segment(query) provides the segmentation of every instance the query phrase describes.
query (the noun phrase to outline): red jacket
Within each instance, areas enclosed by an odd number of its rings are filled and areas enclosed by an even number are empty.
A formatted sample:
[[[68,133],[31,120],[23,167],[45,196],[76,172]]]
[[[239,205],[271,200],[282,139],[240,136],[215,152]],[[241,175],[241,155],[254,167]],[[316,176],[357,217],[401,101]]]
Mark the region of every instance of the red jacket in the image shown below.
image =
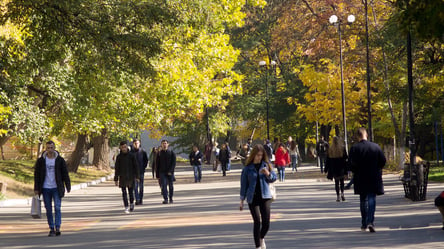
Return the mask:
[[[275,165],[278,166],[288,166],[286,165],[290,164],[290,157],[288,151],[286,152],[284,152],[284,149],[280,147],[279,147],[275,154]]]

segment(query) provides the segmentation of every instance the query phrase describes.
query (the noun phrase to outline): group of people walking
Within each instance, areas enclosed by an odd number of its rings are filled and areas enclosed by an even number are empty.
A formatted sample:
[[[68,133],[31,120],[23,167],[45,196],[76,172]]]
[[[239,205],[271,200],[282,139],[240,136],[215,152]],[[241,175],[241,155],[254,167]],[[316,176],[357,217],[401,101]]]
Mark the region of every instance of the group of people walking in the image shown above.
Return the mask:
[[[386,162],[385,156],[378,145],[367,140],[367,132],[363,127],[357,130],[358,141],[351,147],[349,156],[340,137],[334,137],[332,142],[328,147],[326,155],[325,170],[328,178],[335,180],[335,188],[337,195],[337,201],[344,200],[344,178],[348,165],[354,174],[355,192],[360,197],[361,229],[375,232],[374,217],[376,202],[376,196],[384,193],[382,178],[382,169]],[[174,172],[176,164],[176,155],[169,147],[168,141],[162,140],[160,149],[153,149],[149,156],[140,146],[140,141],[135,138],[131,151],[126,141],[120,142],[120,153],[116,158],[114,182],[121,188],[124,207],[126,213],[133,211],[135,205],[143,205],[143,182],[145,170],[150,163],[153,170],[153,177],[158,177],[164,204],[173,203],[173,182],[175,181]],[[272,154],[270,141],[264,141],[264,144],[250,145],[245,145],[239,153],[242,157],[244,167],[241,174],[240,185],[240,210],[244,210],[244,202],[247,201],[253,222],[253,237],[256,248],[266,248],[265,237],[270,227],[270,217],[273,192],[270,187],[278,178],[271,161]],[[59,236],[61,223],[61,199],[64,195],[65,191],[70,192],[71,187],[70,180],[65,161],[55,149],[54,142],[50,141],[46,143],[46,151],[37,161],[35,167],[35,184],[34,189],[36,194],[43,194],[48,223],[50,229],[49,236]],[[284,173],[281,168],[289,165],[291,161],[289,150],[294,150],[294,145],[290,142],[290,149],[280,142],[276,149],[274,163],[279,172],[279,176],[283,181]],[[190,162],[194,169],[195,175],[195,183],[201,181],[204,156],[199,150],[197,146],[193,146],[193,150],[190,154]],[[55,220],[52,211],[52,201],[54,201],[55,209]]]

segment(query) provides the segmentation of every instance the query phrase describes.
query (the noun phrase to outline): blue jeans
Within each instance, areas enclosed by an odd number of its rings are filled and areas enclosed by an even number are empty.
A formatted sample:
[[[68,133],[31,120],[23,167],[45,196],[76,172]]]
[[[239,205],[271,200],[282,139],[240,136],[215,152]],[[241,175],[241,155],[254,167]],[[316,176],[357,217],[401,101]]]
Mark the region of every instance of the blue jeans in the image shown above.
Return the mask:
[[[194,173],[195,182],[200,182],[202,177],[202,165],[193,165]]]
[[[291,159],[292,169],[293,170],[297,171],[297,155],[291,155]]]
[[[174,187],[173,186],[173,175],[169,175],[166,173],[160,173],[161,190],[164,200],[168,200],[168,196],[171,200],[173,196]],[[168,186],[168,190],[167,188]]]
[[[49,227],[52,230],[56,229],[60,229],[61,223],[61,198],[60,196],[57,188],[53,188],[49,189],[44,188],[42,189],[42,193],[44,200],[44,204],[45,206],[47,219]],[[55,216],[55,221],[53,217],[52,207],[52,200],[54,200]]]
[[[326,156],[319,156],[320,166],[321,173],[324,173],[324,167],[326,159]]]
[[[230,171],[231,169],[231,160],[230,158],[227,164],[227,171]]]
[[[280,181],[284,181],[285,177],[285,166],[277,166],[278,171],[279,175],[279,179]]]
[[[144,172],[140,174],[140,180],[139,182],[135,181],[134,188],[135,198],[137,202],[139,202],[143,200],[144,186]]]
[[[360,207],[362,222],[362,227],[366,227],[369,225],[373,225],[374,221],[374,217],[376,205],[376,194],[374,193],[370,193],[368,194],[360,194]]]

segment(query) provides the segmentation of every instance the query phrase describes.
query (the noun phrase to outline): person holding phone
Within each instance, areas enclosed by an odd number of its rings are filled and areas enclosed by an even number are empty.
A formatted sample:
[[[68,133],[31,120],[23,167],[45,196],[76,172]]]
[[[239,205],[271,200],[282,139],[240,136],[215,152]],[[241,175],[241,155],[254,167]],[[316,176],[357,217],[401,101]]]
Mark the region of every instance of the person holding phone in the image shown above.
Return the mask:
[[[240,201],[240,211],[244,210],[243,209],[245,199],[246,199],[254,222],[253,231],[255,246],[262,249],[266,248],[265,239],[264,239],[269,229],[270,223],[270,216],[272,197],[269,187],[269,183],[275,182],[277,178],[276,174],[269,162],[267,154],[263,146],[257,143],[253,148],[246,162],[246,166],[243,168],[241,176]]]

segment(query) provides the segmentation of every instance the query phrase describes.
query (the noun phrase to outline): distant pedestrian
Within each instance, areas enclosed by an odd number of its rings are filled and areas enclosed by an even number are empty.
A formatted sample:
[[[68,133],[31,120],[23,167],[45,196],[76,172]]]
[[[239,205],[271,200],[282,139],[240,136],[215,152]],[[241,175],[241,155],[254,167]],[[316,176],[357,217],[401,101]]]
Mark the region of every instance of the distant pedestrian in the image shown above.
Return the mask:
[[[192,149],[192,151],[189,156],[191,166],[192,166],[194,171],[194,175],[195,183],[200,182],[201,182],[202,174],[202,168],[203,154],[201,153],[196,145],[194,145]]]
[[[247,142],[249,154],[251,152],[253,144],[252,146],[252,143],[253,142],[252,138],[248,138]]]
[[[270,161],[271,162],[275,160],[272,160],[273,154],[273,146],[267,138],[265,141],[264,139],[264,144],[263,146],[267,154],[268,158]]]
[[[230,171],[231,169],[231,154],[232,156],[231,151],[231,149],[229,145],[229,142],[227,141],[225,142],[226,146],[227,149],[229,154],[227,166],[227,171]]]
[[[157,164],[157,157],[161,147],[153,147],[151,152],[149,156],[149,163],[151,167],[152,174],[152,178],[157,180],[159,187],[161,187],[160,178],[158,169]]]
[[[357,135],[359,142],[353,145],[350,150],[349,158],[353,173],[354,173],[354,188],[355,194],[360,194],[360,206],[362,222],[361,230],[364,231],[368,228],[370,232],[375,232],[374,221],[374,217],[376,205],[376,195],[380,195],[384,194],[384,191],[382,177],[382,170],[385,165],[386,161],[385,155],[379,146],[372,142],[367,141],[367,132],[365,128],[358,128]]]
[[[285,179],[285,167],[287,167],[290,163],[290,157],[288,152],[284,145],[284,144],[281,143],[277,149],[276,153],[275,154],[275,165],[278,171],[279,175],[279,181],[284,181]]]
[[[143,204],[144,184],[144,177],[145,171],[148,165],[148,156],[145,150],[140,146],[141,144],[139,139],[134,139],[133,142],[133,148],[130,152],[136,157],[138,163],[139,169],[139,175],[140,173],[139,180],[141,181],[135,181],[135,184],[134,189],[136,202],[134,203],[137,205],[141,205]]]
[[[115,185],[120,187],[122,192],[123,203],[125,208],[124,212],[127,213],[134,211],[134,193],[135,181],[140,181],[140,172],[136,157],[131,153],[129,151],[128,146],[126,141],[122,141],[120,143],[120,147],[121,153],[116,157],[115,174],[114,179]],[[128,201],[128,194],[129,196],[129,204]]]
[[[290,143],[289,151],[290,153],[290,157],[292,168],[292,172],[297,171],[298,162],[300,159],[300,155],[297,143],[293,140]]]
[[[211,157],[212,149],[213,145],[212,145],[211,141],[208,141],[205,146],[205,163],[208,164],[212,164],[210,163],[211,161]]]
[[[230,152],[228,149],[226,144],[224,143],[223,143],[219,152],[219,161],[220,161],[223,174],[223,176],[226,176],[227,166],[228,163],[230,158]]]
[[[215,142],[213,148],[212,146],[212,151],[211,156],[210,163],[213,167],[213,171],[216,171],[218,167],[219,161],[218,162],[219,154],[220,149],[218,148],[218,144],[219,143]]]
[[[268,184],[276,181],[276,174],[273,170],[271,165],[267,157],[266,151],[262,145],[259,144],[254,146],[246,162],[247,166],[243,168],[241,175],[240,202],[240,210],[243,211],[244,201],[246,199],[254,222],[253,231],[255,246],[257,249],[262,248],[266,248],[265,239],[264,239],[269,229],[270,225],[271,200],[272,195]]]
[[[327,156],[328,148],[328,143],[324,140],[324,136],[321,136],[321,140],[317,143],[316,148],[316,154],[317,154],[320,165],[321,174],[322,173],[324,173],[324,168]]]
[[[46,212],[47,220],[50,231],[48,235],[49,237],[62,235],[60,231],[61,223],[61,200],[65,194],[65,186],[68,193],[69,193],[71,189],[70,179],[65,160],[55,149],[55,145],[53,141],[48,141],[46,144],[46,150],[41,157],[37,159],[34,169],[34,190],[35,194],[40,196],[42,193]],[[55,221],[54,219],[52,209],[52,202],[54,199]]]
[[[331,180],[334,179],[335,183],[335,188],[337,197],[336,202],[345,201],[344,190],[344,178],[347,173],[346,169],[348,157],[344,145],[339,137],[335,136],[331,145],[329,146],[325,169],[324,169],[327,174],[327,178]]]
[[[277,137],[275,137],[273,143],[273,154],[275,154],[277,150],[278,149],[280,144],[281,144],[280,139]]]
[[[290,151],[291,144],[293,141],[293,139],[290,135],[287,140],[287,143],[285,145],[288,151],[289,149]]]
[[[164,199],[162,203],[164,204],[173,203],[173,199],[174,189],[173,183],[175,179],[174,176],[174,172],[176,165],[176,154],[172,150],[168,149],[169,145],[167,140],[163,140],[161,143],[162,149],[158,152],[157,162],[158,170],[160,178],[162,195]]]
[[[249,155],[248,144],[244,144],[240,150],[238,154],[239,158],[240,157],[242,165],[245,166],[247,165],[245,164],[247,159]]]

